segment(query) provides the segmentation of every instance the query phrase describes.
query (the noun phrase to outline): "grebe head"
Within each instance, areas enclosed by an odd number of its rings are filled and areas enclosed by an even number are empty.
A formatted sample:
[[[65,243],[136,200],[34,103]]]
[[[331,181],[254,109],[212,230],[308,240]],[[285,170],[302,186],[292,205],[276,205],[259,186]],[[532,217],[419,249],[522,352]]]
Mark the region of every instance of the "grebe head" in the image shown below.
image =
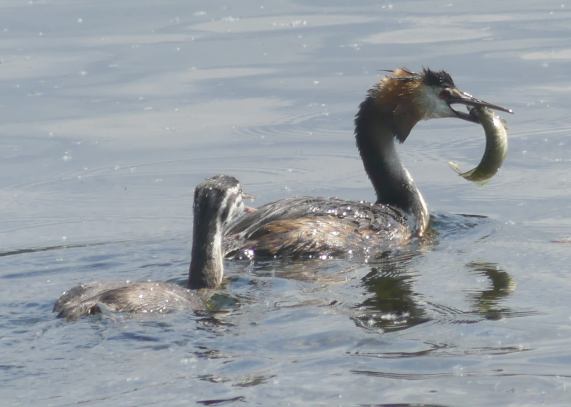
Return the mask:
[[[199,220],[206,219],[215,219],[220,226],[224,226],[230,221],[241,214],[244,210],[243,195],[240,183],[237,179],[231,176],[223,175],[219,175],[208,178],[195,188],[194,197],[194,217]]]
[[[223,249],[222,244],[224,229],[230,222],[244,212],[243,196],[240,184],[236,178],[224,175],[219,175],[207,179],[196,187],[194,195],[194,219],[192,255],[189,273],[189,288],[214,288],[221,284],[223,274]]]
[[[468,93],[458,89],[450,75],[445,71],[433,71],[425,67],[421,73],[415,73],[401,68],[393,71],[391,75],[384,77],[372,92],[382,113],[391,118],[393,130],[400,142],[404,142],[411,130],[418,121],[435,118],[455,117],[474,122],[478,122],[477,118],[473,115],[454,109],[452,104],[462,104],[468,106],[480,106],[511,113],[511,110],[476,98]]]

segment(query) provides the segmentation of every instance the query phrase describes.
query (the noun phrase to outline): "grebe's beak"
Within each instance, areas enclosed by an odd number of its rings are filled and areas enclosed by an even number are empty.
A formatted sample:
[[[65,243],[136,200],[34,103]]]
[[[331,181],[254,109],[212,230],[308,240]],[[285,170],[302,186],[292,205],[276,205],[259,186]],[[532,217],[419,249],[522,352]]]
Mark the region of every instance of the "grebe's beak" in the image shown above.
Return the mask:
[[[250,194],[242,192],[242,198],[245,200],[254,201],[256,197],[255,196],[255,195]]]
[[[479,123],[479,120],[473,115],[458,111],[452,108],[451,104],[463,104],[467,106],[478,107],[486,107],[490,109],[497,110],[509,113],[513,113],[512,109],[505,108],[488,102],[477,99],[468,93],[455,88],[446,88],[441,94],[443,99],[444,99],[452,110],[459,118],[470,121]]]

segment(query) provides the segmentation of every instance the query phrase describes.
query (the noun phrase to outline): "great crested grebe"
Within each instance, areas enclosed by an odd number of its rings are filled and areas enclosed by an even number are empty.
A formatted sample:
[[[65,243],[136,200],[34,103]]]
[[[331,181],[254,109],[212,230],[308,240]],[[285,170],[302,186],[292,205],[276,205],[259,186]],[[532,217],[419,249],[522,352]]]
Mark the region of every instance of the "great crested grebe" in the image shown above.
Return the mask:
[[[223,245],[222,241],[224,230],[230,220],[238,216],[244,211],[243,196],[239,182],[233,177],[221,175],[209,178],[196,187],[194,195],[194,219],[191,261],[189,273],[188,289],[173,283],[153,282],[137,282],[131,283],[119,282],[103,283],[97,282],[79,285],[64,293],[56,302],[53,309],[59,316],[71,320],[87,315],[99,313],[105,310],[118,312],[147,313],[160,313],[189,308],[204,308],[204,298],[196,293],[196,289],[215,288],[221,284],[223,275]]]
[[[375,189],[377,201],[373,204],[330,198],[290,198],[267,204],[236,219],[227,229],[224,242],[227,255],[231,257],[253,256],[310,255],[323,256],[385,250],[405,243],[414,237],[422,237],[428,227],[429,215],[425,201],[409,173],[400,161],[395,146],[395,139],[403,143],[417,122],[434,118],[454,117],[473,122],[479,123],[478,116],[453,109],[451,104],[461,104],[474,107],[486,107],[511,113],[511,110],[480,100],[458,89],[447,72],[425,69],[420,73],[414,73],[402,68],[393,71],[369,91],[367,97],[361,104],[355,119],[355,132],[356,142],[366,171]]]
[[[478,123],[478,116],[454,110],[451,105],[457,103],[469,106],[478,106],[510,112],[511,110],[479,100],[456,88],[449,74],[443,71],[437,72],[426,69],[420,74],[401,69],[397,69],[370,90],[355,119],[355,133],[357,145],[367,173],[375,189],[377,197],[376,203],[355,202],[333,198],[289,198],[267,204],[255,210],[246,210],[240,185],[235,178],[228,176],[217,176],[208,179],[196,187],[194,198],[194,222],[192,252],[188,289],[175,284],[146,282],[132,283],[93,283],[77,286],[62,295],[53,307],[58,316],[73,319],[105,310],[125,312],[162,312],[199,307],[203,307],[203,299],[190,289],[215,288],[221,284],[223,273],[223,257],[299,255],[333,255],[385,250],[405,243],[414,237],[422,237],[428,227],[429,218],[427,207],[411,176],[400,161],[395,148],[395,138],[401,143],[405,141],[414,125],[420,120],[442,117],[456,117]]]

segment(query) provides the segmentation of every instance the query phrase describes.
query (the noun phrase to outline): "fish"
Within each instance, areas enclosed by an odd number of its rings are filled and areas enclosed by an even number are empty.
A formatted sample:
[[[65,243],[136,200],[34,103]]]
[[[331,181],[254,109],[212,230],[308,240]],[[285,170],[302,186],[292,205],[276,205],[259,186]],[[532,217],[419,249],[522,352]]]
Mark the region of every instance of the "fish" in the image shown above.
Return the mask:
[[[508,147],[508,135],[505,121],[493,111],[485,107],[474,107],[469,112],[482,126],[484,130],[486,138],[486,145],[483,157],[476,167],[468,171],[462,172],[457,162],[449,161],[449,166],[462,177],[467,180],[483,185],[489,181],[498,171],[502,165],[507,155]]]

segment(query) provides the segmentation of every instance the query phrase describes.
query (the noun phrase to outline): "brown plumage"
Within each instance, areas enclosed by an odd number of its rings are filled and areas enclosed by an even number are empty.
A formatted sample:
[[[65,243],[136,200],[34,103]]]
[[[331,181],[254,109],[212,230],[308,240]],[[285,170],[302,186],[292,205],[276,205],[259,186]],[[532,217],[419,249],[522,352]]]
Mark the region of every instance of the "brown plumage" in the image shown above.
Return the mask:
[[[335,256],[347,254],[367,255],[372,248],[379,250],[382,246],[386,251],[391,246],[397,246],[406,243],[410,237],[405,228],[398,224],[399,228],[384,229],[375,228],[370,225],[359,225],[349,219],[343,220],[331,216],[305,217],[288,220],[279,220],[268,223],[257,229],[243,245],[255,247],[256,255],[267,256],[301,255],[330,256]]]
[[[246,213],[229,225],[224,241],[227,256],[232,257],[272,257],[279,256],[308,257],[337,256],[350,254],[367,256],[370,252],[385,251],[408,242],[412,235],[406,219],[401,212],[385,205],[349,201],[333,198],[299,197],[301,198],[289,198],[268,204],[251,213]]]

